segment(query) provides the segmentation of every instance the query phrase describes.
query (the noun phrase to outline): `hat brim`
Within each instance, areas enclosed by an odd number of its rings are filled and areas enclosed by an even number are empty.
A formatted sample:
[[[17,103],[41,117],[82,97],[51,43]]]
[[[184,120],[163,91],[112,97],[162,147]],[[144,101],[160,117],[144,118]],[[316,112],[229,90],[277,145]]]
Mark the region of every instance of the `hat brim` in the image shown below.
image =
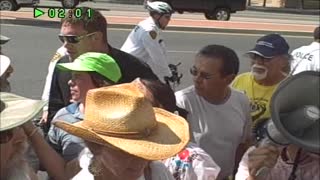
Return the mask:
[[[0,35],[0,45],[7,43],[10,39],[11,38],[5,37],[7,36]]]
[[[99,134],[91,130],[87,127],[83,127],[83,122],[79,122],[72,124],[59,120],[53,124],[58,127],[73,135],[74,135],[88,141],[103,145],[110,144],[130,154],[144,159],[151,160],[159,160],[166,159],[175,155],[181,151],[186,145],[189,141],[189,128],[188,124],[185,119],[181,117],[166,111],[158,108],[154,108],[156,119],[158,123],[156,128],[152,130],[151,134],[147,137],[139,139],[135,139],[115,137],[108,136]]]
[[[80,63],[74,62],[70,63],[65,63],[57,64],[57,66],[60,70],[65,71],[73,71],[88,72],[93,71],[93,70],[89,68],[84,66]]]
[[[1,107],[0,122],[0,131],[3,131],[11,129],[19,126],[34,118],[42,109],[46,103],[46,102],[40,100],[36,100],[30,99],[10,93],[2,92],[1,93],[1,102],[3,102],[3,107]]]
[[[270,59],[274,57],[275,56],[277,55],[273,53],[275,52],[270,48],[267,48],[263,46],[256,46],[255,48],[247,52],[247,53],[251,54],[250,53],[256,54],[263,57],[267,59]]]

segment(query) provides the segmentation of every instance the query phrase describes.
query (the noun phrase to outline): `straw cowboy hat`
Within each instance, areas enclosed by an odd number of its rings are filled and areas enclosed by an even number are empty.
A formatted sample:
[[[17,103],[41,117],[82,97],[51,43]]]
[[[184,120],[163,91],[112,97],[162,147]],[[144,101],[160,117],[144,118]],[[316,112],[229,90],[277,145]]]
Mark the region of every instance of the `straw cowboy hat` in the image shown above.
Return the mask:
[[[11,93],[1,92],[0,95],[1,104],[0,119],[0,131],[3,131],[11,129],[17,127],[34,118],[42,109],[45,104],[45,102],[38,100],[29,99],[21,96],[16,95]]]
[[[88,91],[86,99],[84,120],[73,124],[62,121],[57,121],[53,124],[71,134],[79,137],[85,140],[107,146],[111,145],[128,153],[141,158],[149,160],[157,160],[169,158],[182,150],[189,141],[189,126],[185,119],[167,111],[157,108],[153,108],[151,104],[144,95],[133,82],[124,84],[94,89]]]

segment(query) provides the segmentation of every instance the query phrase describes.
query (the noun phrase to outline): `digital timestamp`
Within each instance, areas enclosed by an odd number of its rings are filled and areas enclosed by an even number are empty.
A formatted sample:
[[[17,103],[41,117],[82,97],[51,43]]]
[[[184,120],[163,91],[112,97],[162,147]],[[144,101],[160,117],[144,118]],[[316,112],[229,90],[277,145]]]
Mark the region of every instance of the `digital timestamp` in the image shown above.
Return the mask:
[[[93,14],[93,10],[91,8],[85,9],[81,8],[70,9],[58,8],[48,8],[47,12],[44,11],[38,8],[34,8],[34,18],[36,18],[46,14],[50,18],[75,18],[83,18],[83,16],[86,16],[88,18],[92,18]]]

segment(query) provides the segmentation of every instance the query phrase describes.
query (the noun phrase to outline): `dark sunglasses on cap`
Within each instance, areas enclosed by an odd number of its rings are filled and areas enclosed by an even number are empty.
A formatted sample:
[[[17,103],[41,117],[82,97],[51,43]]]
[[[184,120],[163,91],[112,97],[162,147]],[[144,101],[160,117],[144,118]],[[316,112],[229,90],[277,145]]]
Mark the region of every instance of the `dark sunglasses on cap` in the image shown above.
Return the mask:
[[[200,78],[201,76],[201,78],[206,80],[211,79],[214,75],[215,74],[211,74],[203,72],[199,72],[196,68],[197,67],[192,67],[190,70],[191,75],[196,76],[198,76],[198,73]]]
[[[70,43],[74,44],[78,43],[84,38],[92,35],[96,33],[94,32],[92,33],[86,34],[81,36],[71,35],[64,35],[60,34],[59,36],[59,40],[63,43],[67,42]]]

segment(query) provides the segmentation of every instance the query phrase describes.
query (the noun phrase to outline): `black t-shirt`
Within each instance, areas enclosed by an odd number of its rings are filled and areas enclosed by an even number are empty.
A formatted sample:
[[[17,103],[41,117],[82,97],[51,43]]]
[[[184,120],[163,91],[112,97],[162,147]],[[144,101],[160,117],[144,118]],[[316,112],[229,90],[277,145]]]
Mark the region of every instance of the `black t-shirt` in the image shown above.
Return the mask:
[[[139,77],[143,79],[155,80],[159,80],[158,78],[147,64],[135,57],[129,54],[118,49],[112,48],[110,45],[109,48],[110,52],[109,55],[114,58],[117,62],[121,70],[122,76],[118,83],[128,83]],[[48,106],[49,106],[48,113],[48,122],[51,122],[57,111],[66,106],[70,104],[70,92],[68,82],[71,78],[71,72],[60,71],[57,67],[55,67],[52,78]],[[63,63],[70,62],[68,56],[65,56],[59,59],[57,63]],[[47,123],[49,129],[50,124],[51,123]]]

